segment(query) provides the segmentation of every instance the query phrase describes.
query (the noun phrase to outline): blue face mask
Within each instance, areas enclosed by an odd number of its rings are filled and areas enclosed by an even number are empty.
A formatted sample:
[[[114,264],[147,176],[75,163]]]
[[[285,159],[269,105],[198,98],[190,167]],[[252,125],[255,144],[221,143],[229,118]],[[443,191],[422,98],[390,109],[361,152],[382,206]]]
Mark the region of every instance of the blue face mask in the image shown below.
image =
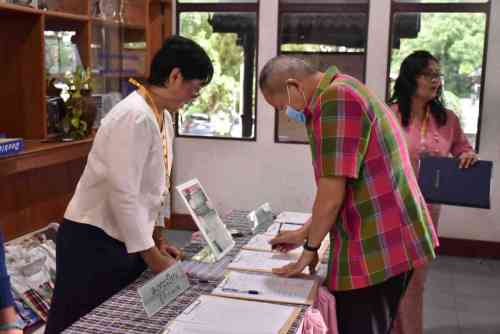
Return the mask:
[[[288,106],[286,112],[288,117],[293,120],[299,123],[305,124],[306,122],[306,118],[304,113],[297,110],[290,106]]]

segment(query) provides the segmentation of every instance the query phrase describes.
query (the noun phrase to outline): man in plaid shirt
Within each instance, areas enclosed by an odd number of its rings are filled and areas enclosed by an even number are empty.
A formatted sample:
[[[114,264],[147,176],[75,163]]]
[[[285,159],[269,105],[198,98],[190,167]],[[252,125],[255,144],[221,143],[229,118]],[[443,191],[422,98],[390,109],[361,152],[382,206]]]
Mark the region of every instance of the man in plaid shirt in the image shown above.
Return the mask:
[[[338,329],[341,334],[389,333],[398,307],[414,268],[424,265],[435,257],[434,249],[438,242],[429,214],[412,169],[403,133],[395,116],[385,104],[362,83],[332,67],[324,73],[319,72],[300,59],[280,55],[266,64],[260,75],[260,87],[267,102],[296,121],[304,123],[307,129],[317,187],[311,222],[299,230],[279,234],[271,243],[279,249],[289,249],[290,245],[304,245],[304,251],[298,261],[274,270],[277,275],[298,276],[308,265],[313,271],[317,263],[317,251],[326,234],[330,232],[331,248],[326,285],[336,298]]]

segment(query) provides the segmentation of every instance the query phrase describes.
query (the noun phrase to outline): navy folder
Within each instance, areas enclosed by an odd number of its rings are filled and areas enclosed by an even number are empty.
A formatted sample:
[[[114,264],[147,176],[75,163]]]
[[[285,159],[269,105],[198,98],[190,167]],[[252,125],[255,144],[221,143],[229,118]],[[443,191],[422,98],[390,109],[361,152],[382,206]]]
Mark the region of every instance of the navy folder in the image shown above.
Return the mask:
[[[489,209],[490,209],[490,202],[491,180],[493,163],[490,161],[478,161],[472,166],[466,169],[460,169],[458,160],[453,158],[433,157],[425,157],[421,159],[418,181],[424,197],[428,203],[433,203]]]

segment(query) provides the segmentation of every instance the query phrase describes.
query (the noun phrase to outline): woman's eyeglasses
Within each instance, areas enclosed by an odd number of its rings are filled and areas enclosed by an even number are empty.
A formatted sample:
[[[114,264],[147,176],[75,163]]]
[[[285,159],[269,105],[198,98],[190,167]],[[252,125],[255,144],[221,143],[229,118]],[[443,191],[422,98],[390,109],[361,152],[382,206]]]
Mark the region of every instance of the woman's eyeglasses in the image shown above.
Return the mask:
[[[438,72],[425,72],[421,73],[421,76],[430,82],[435,81],[443,81],[444,77],[444,76],[442,73]]]

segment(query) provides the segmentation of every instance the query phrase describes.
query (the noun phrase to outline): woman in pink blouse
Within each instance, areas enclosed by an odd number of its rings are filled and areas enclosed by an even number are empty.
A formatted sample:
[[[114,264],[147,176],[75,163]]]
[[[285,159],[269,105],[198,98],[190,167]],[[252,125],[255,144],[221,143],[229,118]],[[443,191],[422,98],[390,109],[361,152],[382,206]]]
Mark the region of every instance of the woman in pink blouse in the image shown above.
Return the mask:
[[[406,135],[408,148],[415,173],[418,175],[419,163],[422,156],[428,155],[445,157],[450,156],[457,157],[461,168],[467,168],[477,162],[477,156],[462,130],[457,116],[451,111],[444,107],[442,96],[442,76],[440,69],[439,61],[427,51],[417,51],[406,57],[401,66],[399,76],[396,81],[393,95],[391,99],[391,107],[398,116]],[[405,295],[401,302],[398,315],[392,333],[413,334],[423,334],[423,298],[426,268],[415,270]],[[429,205],[429,209],[436,231],[438,227],[440,212],[440,205]]]

